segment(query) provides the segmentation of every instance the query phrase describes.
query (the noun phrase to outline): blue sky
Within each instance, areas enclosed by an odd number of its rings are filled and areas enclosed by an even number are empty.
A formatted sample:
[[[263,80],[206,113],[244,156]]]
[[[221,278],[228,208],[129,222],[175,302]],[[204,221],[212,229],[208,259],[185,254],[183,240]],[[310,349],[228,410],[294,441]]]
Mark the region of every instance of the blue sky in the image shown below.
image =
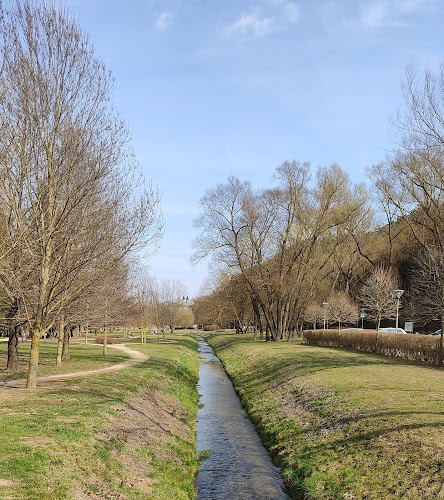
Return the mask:
[[[80,24],[89,35],[97,53],[113,72],[116,82],[113,102],[127,122],[132,134],[132,145],[146,177],[162,190],[165,233],[159,253],[151,260],[150,272],[159,278],[180,279],[188,287],[189,297],[197,295],[206,273],[206,265],[202,264],[194,270],[190,267],[191,243],[195,235],[191,222],[198,214],[198,201],[205,191],[233,174],[257,187],[268,187],[275,168],[285,160],[310,161],[314,168],[336,162],[349,173],[354,182],[365,181],[365,168],[380,161],[393,146],[389,118],[402,103],[400,86],[406,65],[413,59],[421,66],[435,66],[443,57],[444,2],[429,0],[316,0],[309,1],[258,0],[68,0],[66,4],[77,13]]]

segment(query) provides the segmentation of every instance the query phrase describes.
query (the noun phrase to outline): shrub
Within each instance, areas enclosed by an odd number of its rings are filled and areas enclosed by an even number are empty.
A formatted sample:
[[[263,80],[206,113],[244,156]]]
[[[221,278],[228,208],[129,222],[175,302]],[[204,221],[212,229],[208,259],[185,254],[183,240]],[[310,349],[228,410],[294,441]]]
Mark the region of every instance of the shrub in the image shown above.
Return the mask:
[[[205,325],[203,328],[204,331],[217,331],[219,328],[219,326],[215,324],[208,324],[210,325]]]
[[[306,330],[302,333],[305,339],[310,345],[315,345],[332,347],[334,346],[379,353],[387,356],[423,362],[431,364],[439,364],[439,337],[430,337],[425,335],[403,334],[380,332],[355,331],[349,330],[341,330],[340,335],[338,330]]]
[[[344,347],[353,349],[362,350],[368,352],[376,352],[377,337],[376,332],[368,331],[360,331],[342,330],[341,333],[341,346]],[[379,342],[379,335],[378,340]]]
[[[96,336],[95,339],[96,343],[101,344],[105,343],[104,342],[104,337],[102,336]],[[114,344],[115,338],[116,337],[107,337],[107,344]]]
[[[305,340],[310,344],[332,347],[334,346],[338,346],[339,342],[339,337],[338,330],[334,329],[330,329],[326,330],[305,330],[303,333]]]

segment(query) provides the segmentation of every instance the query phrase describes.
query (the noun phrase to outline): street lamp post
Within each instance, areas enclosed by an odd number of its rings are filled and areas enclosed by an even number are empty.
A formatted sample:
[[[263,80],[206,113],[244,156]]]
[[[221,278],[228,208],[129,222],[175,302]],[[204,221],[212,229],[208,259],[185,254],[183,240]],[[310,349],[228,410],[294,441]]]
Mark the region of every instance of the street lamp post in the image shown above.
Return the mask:
[[[361,327],[363,330],[364,326],[364,319],[366,315],[365,314],[364,309],[362,309],[360,313],[361,323]]]
[[[399,307],[400,299],[402,295],[404,292],[405,291],[400,289],[396,289],[392,291],[394,295],[397,300],[396,317],[396,333],[398,328],[399,311]]]
[[[327,302],[323,302],[322,305],[324,308],[324,312],[323,325],[324,331],[326,328],[326,313],[328,304]]]

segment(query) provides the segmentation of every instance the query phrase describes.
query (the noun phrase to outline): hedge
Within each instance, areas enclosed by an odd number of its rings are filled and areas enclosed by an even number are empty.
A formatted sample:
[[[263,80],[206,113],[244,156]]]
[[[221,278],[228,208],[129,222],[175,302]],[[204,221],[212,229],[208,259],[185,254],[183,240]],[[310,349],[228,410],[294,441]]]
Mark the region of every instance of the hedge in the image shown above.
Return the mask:
[[[209,325],[204,325],[203,328],[204,331],[217,331],[219,328],[220,327],[216,324],[207,324]]]
[[[103,344],[104,342],[104,337],[102,336],[96,336],[95,338],[95,342],[98,344]],[[107,337],[107,344],[114,344],[115,338],[116,337]]]
[[[374,352],[387,356],[423,362],[438,365],[439,363],[439,337],[414,334],[402,334],[381,332],[345,330],[327,329],[329,330],[304,330],[303,335],[308,344],[313,345],[335,347],[342,347],[370,352]]]

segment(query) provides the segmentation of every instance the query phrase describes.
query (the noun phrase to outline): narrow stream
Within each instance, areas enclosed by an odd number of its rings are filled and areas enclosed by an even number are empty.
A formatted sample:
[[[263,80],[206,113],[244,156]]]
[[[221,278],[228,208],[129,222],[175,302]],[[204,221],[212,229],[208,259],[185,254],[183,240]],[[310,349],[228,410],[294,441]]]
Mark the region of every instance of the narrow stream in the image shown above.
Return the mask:
[[[208,450],[212,453],[203,463],[197,475],[198,500],[280,500],[288,499],[283,482],[278,469],[274,466],[253,425],[243,410],[239,399],[220,361],[215,355],[213,350],[203,338],[198,337],[200,359],[198,391],[201,395],[200,402],[204,406],[198,410],[197,421],[197,452]]]

